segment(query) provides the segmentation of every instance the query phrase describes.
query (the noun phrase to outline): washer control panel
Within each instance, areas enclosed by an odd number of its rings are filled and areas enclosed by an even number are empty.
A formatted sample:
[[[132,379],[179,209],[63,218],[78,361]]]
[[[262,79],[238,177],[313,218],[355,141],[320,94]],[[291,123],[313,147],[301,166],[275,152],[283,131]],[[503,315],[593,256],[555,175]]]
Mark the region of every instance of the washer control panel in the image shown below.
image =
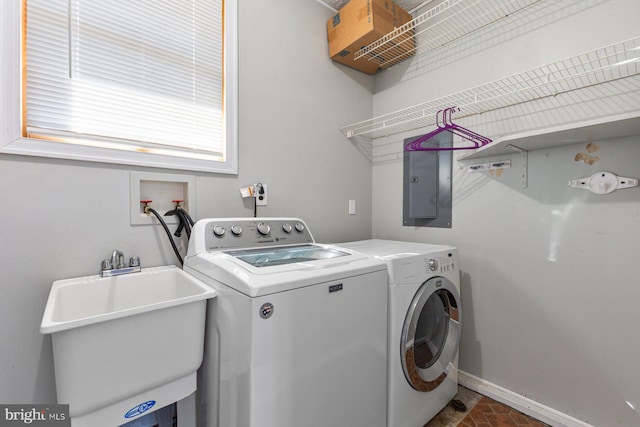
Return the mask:
[[[205,226],[205,243],[208,251],[215,250],[237,248],[245,248],[312,243],[314,242],[313,238],[306,225],[301,220],[293,218],[289,219],[255,218],[238,218],[234,219],[212,219]]]

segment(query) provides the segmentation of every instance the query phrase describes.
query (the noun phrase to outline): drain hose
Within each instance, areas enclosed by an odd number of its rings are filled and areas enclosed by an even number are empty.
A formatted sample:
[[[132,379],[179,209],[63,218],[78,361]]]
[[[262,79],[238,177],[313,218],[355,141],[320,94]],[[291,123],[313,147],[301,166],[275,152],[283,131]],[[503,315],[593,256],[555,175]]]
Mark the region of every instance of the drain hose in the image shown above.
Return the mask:
[[[181,266],[185,263],[184,262],[173,239],[166,223],[155,209],[148,207],[145,209],[156,217],[163,227],[171,244],[175,254],[179,261]],[[190,230],[189,233],[190,235]]]

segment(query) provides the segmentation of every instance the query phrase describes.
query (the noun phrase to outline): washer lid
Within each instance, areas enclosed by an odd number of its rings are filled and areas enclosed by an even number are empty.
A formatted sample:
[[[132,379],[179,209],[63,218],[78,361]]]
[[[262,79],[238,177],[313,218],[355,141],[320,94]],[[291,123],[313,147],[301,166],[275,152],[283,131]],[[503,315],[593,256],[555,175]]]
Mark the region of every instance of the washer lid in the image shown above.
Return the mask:
[[[306,262],[349,256],[348,252],[338,250],[331,247],[325,247],[314,244],[307,244],[306,245],[279,247],[257,248],[229,251],[225,251],[225,253],[258,268],[297,263]]]
[[[211,218],[198,221],[192,231],[187,255],[184,261],[184,268],[189,271],[195,271],[216,282],[232,288],[251,297],[270,294],[331,281],[375,271],[383,271],[387,268],[385,263],[352,250],[315,243],[307,226],[302,220],[295,218]]]
[[[368,257],[356,252],[328,245],[313,244],[308,247],[293,246],[280,252],[284,247],[261,248],[254,250],[214,251],[204,252],[185,258],[184,268],[188,271],[196,271],[206,277],[198,276],[206,282],[206,278],[234,289],[250,297],[254,297],[276,293],[327,282],[336,282],[345,278],[377,271],[386,271],[386,265],[383,261]],[[266,256],[270,253],[278,253],[279,261],[260,262],[260,256]],[[293,257],[287,260],[283,259],[287,253]],[[387,287],[383,274],[382,285]],[[308,256],[303,259],[303,253]],[[245,257],[245,261],[238,257]]]

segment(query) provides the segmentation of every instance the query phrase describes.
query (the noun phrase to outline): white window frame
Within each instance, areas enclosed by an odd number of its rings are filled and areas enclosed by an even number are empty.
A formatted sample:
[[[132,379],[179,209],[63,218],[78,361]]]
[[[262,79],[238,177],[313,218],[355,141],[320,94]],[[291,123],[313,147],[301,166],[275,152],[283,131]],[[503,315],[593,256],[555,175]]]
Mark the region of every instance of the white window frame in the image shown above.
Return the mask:
[[[21,71],[22,39],[22,0],[3,0],[0,10],[0,20],[2,27],[0,34],[0,45],[2,49],[2,79],[0,87],[0,125],[2,125],[2,140],[0,140],[0,153],[97,162],[133,165],[150,167],[232,174],[238,174],[238,137],[237,120],[238,114],[237,101],[238,97],[237,20],[237,0],[225,0],[224,16],[225,46],[224,50],[225,78],[225,93],[226,147],[225,160],[220,162],[205,160],[117,150],[54,142],[40,139],[22,137],[22,75]]]

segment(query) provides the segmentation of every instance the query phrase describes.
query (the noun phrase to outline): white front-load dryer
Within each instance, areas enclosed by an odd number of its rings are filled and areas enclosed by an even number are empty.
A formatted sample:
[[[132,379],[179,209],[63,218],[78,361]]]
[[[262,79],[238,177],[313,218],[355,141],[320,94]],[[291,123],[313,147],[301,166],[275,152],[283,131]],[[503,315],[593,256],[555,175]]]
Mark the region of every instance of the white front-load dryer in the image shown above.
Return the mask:
[[[374,239],[340,244],[340,246],[386,261],[388,269],[388,316],[387,427],[422,427],[449,403],[457,393],[458,383],[458,352],[461,329],[460,277],[457,248],[447,246]]]

